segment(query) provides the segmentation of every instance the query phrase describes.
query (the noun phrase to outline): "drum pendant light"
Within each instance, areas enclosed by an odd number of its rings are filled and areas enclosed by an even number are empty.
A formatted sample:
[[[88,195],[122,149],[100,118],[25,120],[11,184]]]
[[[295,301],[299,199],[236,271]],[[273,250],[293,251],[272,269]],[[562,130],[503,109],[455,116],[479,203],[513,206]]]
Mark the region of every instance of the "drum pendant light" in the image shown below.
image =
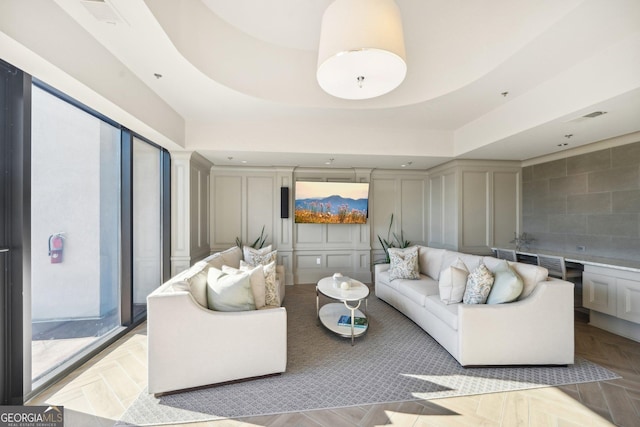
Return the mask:
[[[373,98],[387,93],[398,87],[404,79],[406,74],[405,49],[402,22],[399,8],[393,0],[335,0],[326,10],[323,16],[320,37],[317,74],[318,83],[323,90],[336,97],[355,100]]]

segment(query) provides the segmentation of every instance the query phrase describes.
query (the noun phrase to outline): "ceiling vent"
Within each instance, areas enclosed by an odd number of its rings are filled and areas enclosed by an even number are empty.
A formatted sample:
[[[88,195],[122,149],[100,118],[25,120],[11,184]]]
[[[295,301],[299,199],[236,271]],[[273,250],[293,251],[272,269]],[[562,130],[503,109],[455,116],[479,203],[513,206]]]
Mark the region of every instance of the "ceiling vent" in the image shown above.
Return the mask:
[[[124,19],[110,3],[104,0],[81,0],[82,5],[88,10],[90,14],[96,18],[100,22],[107,23],[113,25],[117,25],[125,23]]]
[[[581,117],[588,118],[593,118],[606,114],[606,112],[600,111],[594,111],[594,112],[587,114]]]
[[[595,111],[588,114],[569,120],[564,123],[576,123],[591,119],[607,114],[607,112],[603,111]]]

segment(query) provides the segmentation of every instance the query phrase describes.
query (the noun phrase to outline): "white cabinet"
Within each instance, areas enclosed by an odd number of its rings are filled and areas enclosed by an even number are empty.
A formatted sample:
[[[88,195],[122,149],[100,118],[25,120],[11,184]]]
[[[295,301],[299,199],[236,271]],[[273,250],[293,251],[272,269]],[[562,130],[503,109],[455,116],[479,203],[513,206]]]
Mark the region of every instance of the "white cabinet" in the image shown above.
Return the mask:
[[[617,286],[615,277],[592,273],[585,271],[583,274],[583,306],[589,309],[615,316],[617,312],[617,294],[616,290]]]
[[[583,275],[583,306],[590,309],[590,324],[640,342],[640,272],[636,271],[594,266],[586,264]]]
[[[623,319],[640,324],[640,281],[636,281],[624,279],[617,279],[617,316]]]

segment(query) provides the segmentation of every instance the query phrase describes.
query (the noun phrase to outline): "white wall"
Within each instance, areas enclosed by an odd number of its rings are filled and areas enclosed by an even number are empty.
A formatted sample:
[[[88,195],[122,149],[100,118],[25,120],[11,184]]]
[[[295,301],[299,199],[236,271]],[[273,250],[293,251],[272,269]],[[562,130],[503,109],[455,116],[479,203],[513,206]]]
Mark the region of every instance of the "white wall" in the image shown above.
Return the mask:
[[[211,233],[212,251],[223,250],[235,244],[235,238],[240,237],[243,242],[252,242],[259,235],[263,224],[269,237],[266,243],[271,243],[278,251],[278,262],[285,265],[287,276],[287,284],[314,283],[321,278],[339,272],[367,283],[371,282],[373,262],[383,253],[377,240],[377,234],[386,235],[391,213],[394,213],[394,231],[398,233],[402,230],[406,239],[423,244],[427,241],[427,177],[425,172],[375,171],[368,169],[337,169],[218,167],[213,166],[211,177]],[[343,224],[295,224],[293,218],[294,184],[296,180],[303,180],[355,182],[370,182],[369,217],[366,225]],[[289,218],[280,218],[280,190],[283,186],[289,188]]]
[[[430,234],[429,246],[440,247],[470,253],[490,253],[490,247],[508,245],[514,236],[514,232],[520,233],[521,215],[521,169],[518,162],[476,161],[456,160],[429,171],[430,204],[428,217]]]
[[[210,221],[211,217],[210,206],[210,187],[211,163],[199,154],[191,152],[171,152],[171,272],[172,276],[188,268],[195,262],[210,254]]]

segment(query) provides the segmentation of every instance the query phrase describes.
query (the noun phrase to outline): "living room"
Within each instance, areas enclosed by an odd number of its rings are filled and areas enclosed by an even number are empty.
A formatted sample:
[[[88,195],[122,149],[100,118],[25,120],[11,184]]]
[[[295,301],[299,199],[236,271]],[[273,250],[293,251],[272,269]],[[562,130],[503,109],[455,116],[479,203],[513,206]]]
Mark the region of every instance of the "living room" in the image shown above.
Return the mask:
[[[515,6],[503,0],[479,10],[430,2],[396,1],[402,13],[407,53],[407,78],[396,90],[377,98],[345,101],[325,93],[316,83],[317,49],[321,17],[330,0],[307,6],[283,1],[280,9],[247,0],[234,6],[214,1],[183,2],[110,0],[105,2],[4,0],[0,4],[0,59],[37,79],[46,88],[57,91],[110,119],[170,157],[171,203],[170,245],[163,254],[166,272],[171,277],[212,253],[226,250],[238,240],[251,243],[264,230],[284,267],[287,289],[314,283],[337,272],[372,285],[375,265],[386,255],[377,238],[392,230],[414,244],[488,256],[495,247],[513,248],[515,238],[526,232],[531,240],[521,253],[557,252],[568,259],[605,258],[622,265],[637,265],[640,248],[640,81],[638,7],[633,1],[620,0],[608,5],[589,0]],[[370,184],[368,219],[365,225],[296,224],[293,217],[296,181],[362,182]],[[603,307],[599,326],[638,341],[638,331]],[[45,284],[37,294],[43,307],[54,298]],[[60,297],[57,317],[72,297]],[[149,290],[134,295],[140,307]],[[207,43],[191,43],[192,37],[206,37]],[[638,416],[637,398],[629,398],[634,412]],[[94,7],[109,15],[100,19]],[[45,238],[58,229],[40,233]]]

